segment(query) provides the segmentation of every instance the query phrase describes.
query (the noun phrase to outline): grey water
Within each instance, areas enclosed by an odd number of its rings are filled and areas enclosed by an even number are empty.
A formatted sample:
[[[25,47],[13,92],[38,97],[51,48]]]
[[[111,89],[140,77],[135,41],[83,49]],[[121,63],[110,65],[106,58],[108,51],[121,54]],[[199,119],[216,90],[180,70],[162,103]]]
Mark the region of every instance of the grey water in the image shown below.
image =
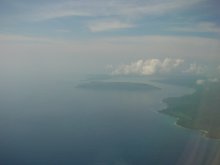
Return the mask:
[[[192,93],[193,89],[171,85],[152,82],[147,79],[121,78],[114,78],[108,81],[132,81],[149,83],[161,89],[143,92],[138,91],[94,90],[77,88],[76,86],[81,83],[84,77],[76,76],[72,75],[67,77],[45,77],[40,79],[33,76],[29,78],[25,77],[9,77],[1,79],[0,86],[0,164],[3,165],[192,165],[213,165],[219,159],[220,149],[220,142],[205,138],[198,132],[175,126],[175,118],[158,113],[158,111],[167,106],[161,101],[168,97],[177,97],[183,95]]]

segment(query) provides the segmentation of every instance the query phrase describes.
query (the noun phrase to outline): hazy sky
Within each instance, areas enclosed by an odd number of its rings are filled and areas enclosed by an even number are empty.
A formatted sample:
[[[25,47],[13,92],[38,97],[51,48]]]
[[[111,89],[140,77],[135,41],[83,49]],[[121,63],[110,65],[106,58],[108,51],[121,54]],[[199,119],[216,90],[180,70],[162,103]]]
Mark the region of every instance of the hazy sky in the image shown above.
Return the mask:
[[[1,72],[10,73],[41,71],[50,73],[63,72],[103,73],[108,72],[119,73],[140,73],[146,75],[162,72],[168,72],[177,68],[183,73],[194,73],[199,74],[206,71],[211,72],[220,72],[220,12],[219,8],[220,4],[219,0],[35,0],[0,0],[0,48],[1,52],[0,56]]]

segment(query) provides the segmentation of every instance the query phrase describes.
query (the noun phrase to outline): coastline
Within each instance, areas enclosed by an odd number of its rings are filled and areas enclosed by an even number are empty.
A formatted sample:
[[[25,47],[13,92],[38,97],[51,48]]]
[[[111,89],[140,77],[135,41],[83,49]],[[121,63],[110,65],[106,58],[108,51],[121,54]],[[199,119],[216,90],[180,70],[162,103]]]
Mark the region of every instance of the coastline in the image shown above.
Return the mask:
[[[158,112],[172,117],[175,118],[175,122],[174,125],[187,129],[193,130],[194,131],[198,131],[203,137],[214,140],[220,141],[220,137],[219,132],[214,133],[206,129],[204,123],[197,124],[195,120],[194,113],[188,111],[191,110],[197,112],[197,110],[194,105],[197,102],[193,102],[194,100],[192,99],[199,100],[197,99],[200,95],[200,88],[199,90],[197,89],[196,91],[191,94],[184,95],[179,97],[169,97],[162,100],[166,105],[166,107],[158,111]],[[217,127],[213,129],[219,130],[218,126],[214,126]]]

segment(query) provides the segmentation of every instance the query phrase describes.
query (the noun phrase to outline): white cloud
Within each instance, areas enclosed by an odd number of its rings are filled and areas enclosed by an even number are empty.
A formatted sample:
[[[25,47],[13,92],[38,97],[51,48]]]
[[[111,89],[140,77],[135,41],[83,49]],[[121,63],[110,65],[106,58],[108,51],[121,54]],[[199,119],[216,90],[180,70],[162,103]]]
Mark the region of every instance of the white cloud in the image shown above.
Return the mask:
[[[199,65],[195,63],[191,64],[190,64],[189,68],[183,71],[185,73],[194,74],[198,74],[196,75],[202,74],[206,72],[206,67],[204,66]]]
[[[139,60],[130,64],[126,65],[122,65],[120,66],[111,73],[115,74],[123,74],[127,75],[129,74],[148,75],[153,75],[159,73],[169,73],[177,68],[185,61],[181,59],[173,59],[167,58],[163,60],[157,59],[150,59],[143,61],[145,60]]]
[[[99,16],[104,17],[102,16],[109,17],[119,17],[125,19],[131,19],[129,18],[135,19],[143,16],[150,15],[159,15],[178,10],[184,9],[191,6],[199,3],[204,0],[193,0],[189,1],[189,0],[185,1],[179,0],[167,0],[151,1],[135,0],[137,1],[129,0],[114,0],[108,1],[96,0],[92,0],[72,1],[66,0],[66,1],[50,3],[44,5],[39,7],[33,8],[29,14],[25,13],[26,17],[28,15],[32,21],[33,20],[38,21],[52,19],[66,17],[80,16],[93,17]]]
[[[82,3],[79,1],[71,1],[73,2],[68,1],[64,1],[61,3],[56,2],[52,3],[45,3],[42,7],[42,5],[35,7],[37,8],[33,7],[32,10],[27,14],[26,12],[24,17],[29,19],[31,21],[44,21],[52,19],[67,17],[86,16],[92,16],[93,14],[94,13],[90,12],[88,6],[86,9],[86,5]]]
[[[193,24],[188,26],[180,27],[172,28],[171,30],[183,32],[205,32],[216,33],[220,33],[220,26],[219,28],[216,24],[209,22],[201,22],[197,24]]]
[[[88,27],[90,31],[95,32],[99,32],[106,31],[115,30],[127,28],[132,28],[136,26],[133,24],[126,23],[116,20],[112,20],[108,21],[108,20],[106,21],[95,21],[91,23],[88,24]]]
[[[155,1],[151,0],[146,1],[142,0],[105,0],[67,0],[59,1],[55,0],[52,4],[51,1],[45,1],[42,6],[42,2],[35,2],[34,5],[32,3],[20,2],[15,5],[18,9],[17,15],[14,17],[17,19],[21,19],[27,21],[47,21],[53,19],[60,19],[68,17],[74,18],[77,17],[85,17],[84,21],[88,22],[99,19],[111,19],[118,20],[118,22],[112,23],[101,22],[96,24],[91,25],[89,24],[88,28],[92,31],[98,32],[113,29],[118,29],[134,27],[134,24],[137,24],[138,19],[148,16],[158,16],[177,11],[186,9],[205,0],[159,0]],[[77,19],[77,21],[82,22],[82,20]],[[106,27],[109,25],[109,28]]]
[[[202,85],[206,83],[218,83],[219,81],[219,79],[217,78],[210,78],[205,80],[203,79],[198,79],[196,82],[197,85]]]
[[[131,16],[135,16],[152,15],[159,15],[163,14],[177,10],[180,10],[198,3],[202,1],[202,0],[183,1],[177,0],[165,0],[161,1],[147,1],[140,3],[132,3],[125,5],[122,8],[119,13],[122,15]]]

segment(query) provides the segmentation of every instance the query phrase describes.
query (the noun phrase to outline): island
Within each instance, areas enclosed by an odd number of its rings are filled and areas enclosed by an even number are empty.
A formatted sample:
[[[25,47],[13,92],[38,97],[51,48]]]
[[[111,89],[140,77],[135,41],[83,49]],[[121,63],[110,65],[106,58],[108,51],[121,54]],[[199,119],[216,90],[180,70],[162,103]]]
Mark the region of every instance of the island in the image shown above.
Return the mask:
[[[195,87],[195,91],[193,94],[180,97],[176,98],[168,98],[163,101],[168,105],[166,109],[161,110],[160,112],[174,117],[178,119],[177,120],[176,124],[177,124],[184,127],[192,129],[199,130],[204,136],[215,139],[220,139],[220,82],[215,82],[217,83],[208,83]]]
[[[144,92],[148,91],[161,89],[157,87],[145,83],[133,82],[121,82],[99,81],[92,81],[90,82],[82,83],[77,86],[79,88],[89,89],[98,90],[103,90],[120,91],[137,91]]]

